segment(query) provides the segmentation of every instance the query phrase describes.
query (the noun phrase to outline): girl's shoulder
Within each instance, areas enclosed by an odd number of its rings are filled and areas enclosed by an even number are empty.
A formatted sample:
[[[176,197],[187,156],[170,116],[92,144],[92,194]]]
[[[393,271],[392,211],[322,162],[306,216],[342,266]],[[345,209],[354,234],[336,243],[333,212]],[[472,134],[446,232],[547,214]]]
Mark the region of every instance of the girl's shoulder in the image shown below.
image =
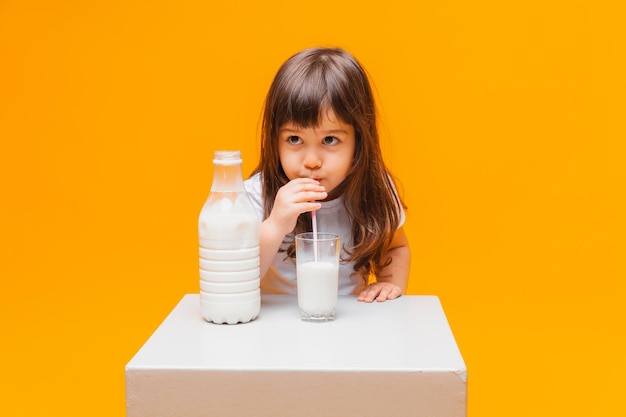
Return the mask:
[[[260,173],[255,173],[244,181],[244,187],[246,192],[256,208],[262,210],[262,184],[261,177]]]
[[[245,180],[244,181],[244,188],[245,186],[247,192],[249,192],[254,191],[258,189],[260,193],[262,183],[261,178],[261,174],[258,172],[253,174]]]

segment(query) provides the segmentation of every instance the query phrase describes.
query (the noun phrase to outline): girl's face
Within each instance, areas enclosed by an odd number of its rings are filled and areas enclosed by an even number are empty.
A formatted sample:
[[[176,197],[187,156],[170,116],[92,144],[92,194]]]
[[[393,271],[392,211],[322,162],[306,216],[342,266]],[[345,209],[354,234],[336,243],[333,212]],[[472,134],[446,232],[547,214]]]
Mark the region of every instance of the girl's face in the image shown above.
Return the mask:
[[[289,122],[280,127],[278,134],[278,148],[281,165],[289,180],[297,178],[309,178],[316,179],[325,187],[325,191],[329,193],[343,181],[347,176],[351,166],[355,150],[355,135],[353,126],[345,123],[337,117],[331,108],[323,112],[319,124],[315,127],[303,128]]]

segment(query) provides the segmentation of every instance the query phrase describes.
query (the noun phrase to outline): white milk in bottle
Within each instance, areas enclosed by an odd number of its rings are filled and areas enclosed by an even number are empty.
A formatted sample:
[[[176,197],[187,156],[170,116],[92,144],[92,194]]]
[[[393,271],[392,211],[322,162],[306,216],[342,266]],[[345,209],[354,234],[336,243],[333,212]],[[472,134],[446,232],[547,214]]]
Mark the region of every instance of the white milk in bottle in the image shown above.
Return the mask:
[[[208,322],[234,324],[248,322],[256,318],[260,310],[259,219],[244,188],[243,182],[240,151],[215,151],[213,181],[210,194],[201,211],[198,224],[200,265],[200,299],[202,315]]]

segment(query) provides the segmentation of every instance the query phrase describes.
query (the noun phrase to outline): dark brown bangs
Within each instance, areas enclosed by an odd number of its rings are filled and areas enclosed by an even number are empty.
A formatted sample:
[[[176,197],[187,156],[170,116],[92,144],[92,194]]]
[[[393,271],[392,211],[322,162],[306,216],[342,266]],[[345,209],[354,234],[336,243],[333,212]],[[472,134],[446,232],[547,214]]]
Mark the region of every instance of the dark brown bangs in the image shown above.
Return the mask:
[[[290,74],[282,79],[277,90],[275,109],[282,109],[274,112],[274,125],[277,130],[286,123],[290,122],[304,128],[317,126],[325,111],[331,108],[342,121],[352,124],[354,117],[349,110],[356,107],[359,103],[349,103],[350,99],[354,97],[348,79],[336,79],[342,72],[334,70],[332,63],[322,59],[317,62],[312,62],[306,69]]]
[[[304,128],[317,126],[321,112],[328,104],[326,89],[322,74],[318,71],[309,71],[309,73],[304,73],[296,74],[284,84],[280,90],[281,94],[279,96],[275,108],[283,110],[275,113],[276,121],[275,128],[279,128],[286,123],[290,122]]]

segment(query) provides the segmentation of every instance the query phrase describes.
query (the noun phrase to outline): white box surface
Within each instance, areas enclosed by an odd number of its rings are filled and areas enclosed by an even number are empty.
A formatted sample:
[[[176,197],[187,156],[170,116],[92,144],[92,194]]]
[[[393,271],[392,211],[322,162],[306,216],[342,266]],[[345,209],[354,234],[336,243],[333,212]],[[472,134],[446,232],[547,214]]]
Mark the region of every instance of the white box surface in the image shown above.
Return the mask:
[[[455,417],[466,416],[467,380],[466,368],[438,298],[434,296],[405,296],[382,303],[359,303],[355,297],[340,296],[334,322],[314,323],[300,321],[296,296],[263,295],[261,311],[257,319],[247,324],[219,325],[204,321],[200,312],[198,294],[187,294],[126,366],[126,391],[127,417],[265,416],[314,417],[436,416]]]

